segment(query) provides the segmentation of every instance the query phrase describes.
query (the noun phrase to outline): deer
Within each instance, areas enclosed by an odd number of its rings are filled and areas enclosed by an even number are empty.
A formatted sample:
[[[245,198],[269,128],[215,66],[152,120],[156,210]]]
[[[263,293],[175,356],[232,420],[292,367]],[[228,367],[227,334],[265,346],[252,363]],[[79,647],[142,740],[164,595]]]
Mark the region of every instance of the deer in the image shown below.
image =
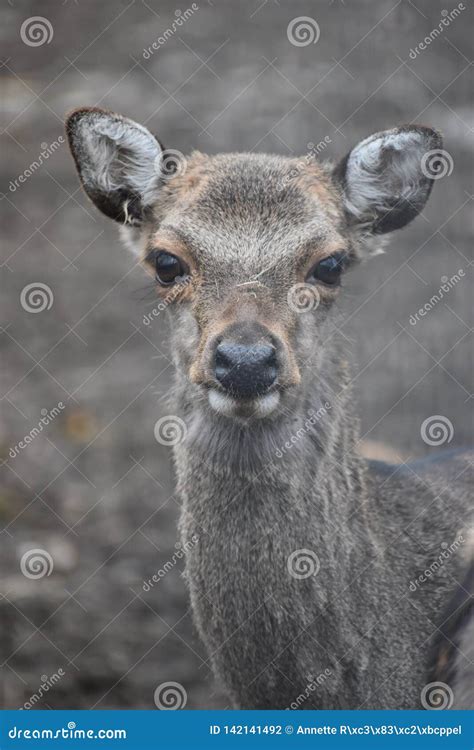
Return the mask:
[[[472,507],[468,486],[473,454],[463,449],[443,451],[409,463],[394,465],[363,458],[358,449],[360,430],[352,393],[347,344],[339,329],[343,277],[355,264],[364,263],[367,272],[391,233],[408,225],[424,208],[435,180],[425,162],[442,148],[442,135],[428,126],[409,124],[377,132],[358,143],[338,163],[259,153],[188,154],[167,150],[147,128],[122,115],[87,107],[74,110],[65,121],[68,140],[83,189],[99,210],[120,225],[121,238],[152,277],[158,296],[166,305],[175,382],[169,405],[182,434],[172,442],[177,492],[181,505],[179,532],[186,551],[185,574],[195,626],[205,646],[213,673],[235,709],[399,709],[472,707],[474,641],[472,539]],[[436,574],[423,576],[443,550],[447,550]]]

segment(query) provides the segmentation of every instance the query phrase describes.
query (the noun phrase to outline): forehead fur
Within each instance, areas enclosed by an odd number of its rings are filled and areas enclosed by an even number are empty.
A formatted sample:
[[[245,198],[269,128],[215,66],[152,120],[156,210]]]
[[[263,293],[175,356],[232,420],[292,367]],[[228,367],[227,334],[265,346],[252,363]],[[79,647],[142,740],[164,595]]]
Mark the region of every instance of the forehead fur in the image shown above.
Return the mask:
[[[324,243],[333,241],[343,226],[341,207],[328,168],[313,161],[258,154],[226,154],[209,157],[195,152],[188,160],[186,170],[167,182],[165,196],[157,205],[157,216],[163,227],[174,229],[191,238],[191,243],[200,254],[210,254],[215,258],[221,255],[230,260],[244,259],[256,267],[271,253],[273,257],[284,256],[299,247],[318,238]]]

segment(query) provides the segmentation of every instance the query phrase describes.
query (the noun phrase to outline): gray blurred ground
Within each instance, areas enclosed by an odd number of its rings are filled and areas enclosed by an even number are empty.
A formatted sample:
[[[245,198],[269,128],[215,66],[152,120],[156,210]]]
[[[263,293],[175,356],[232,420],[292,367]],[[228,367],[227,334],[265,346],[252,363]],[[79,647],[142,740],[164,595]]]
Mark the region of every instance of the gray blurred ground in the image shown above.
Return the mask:
[[[472,15],[467,9],[414,60],[409,54],[454,6],[438,1],[302,2],[200,0],[198,10],[147,60],[142,54],[188,6],[164,2],[24,2],[12,0],[3,4],[2,49],[7,58],[2,74],[3,235],[2,364],[0,443],[3,457],[0,497],[1,545],[0,650],[2,707],[16,708],[37,691],[42,679],[62,669],[65,674],[36,707],[152,708],[155,686],[169,680],[181,683],[187,691],[189,708],[225,707],[227,703],[215,685],[190,619],[180,561],[147,593],[141,585],[174,556],[178,510],[168,452],[153,437],[154,423],[167,412],[163,399],[174,376],[166,351],[166,321],[160,318],[147,327],[142,316],[154,306],[153,290],[144,274],[119,245],[115,225],[99,215],[80,191],[72,162],[64,144],[15,191],[8,186],[62,133],[62,115],[73,107],[95,104],[122,112],[147,124],[168,147],[184,151],[254,150],[305,155],[309,143],[332,139],[324,155],[336,159],[365,134],[400,123],[418,121],[441,128],[454,167],[451,175],[439,180],[423,217],[393,239],[389,252],[354,272],[347,281],[344,330],[356,360],[356,382],[364,439],[388,444],[404,458],[434,451],[420,439],[420,425],[428,416],[441,414],[454,424],[453,446],[469,442],[472,424],[470,315],[472,280],[467,276],[414,327],[408,320],[440,287],[441,279],[463,269],[468,274],[472,245],[472,104],[470,100]],[[52,574],[34,581],[20,572],[21,555],[34,548],[46,549],[55,563]],[[21,289],[33,282],[48,284],[55,298],[51,308],[35,315],[20,305]],[[53,25],[53,39],[39,46],[26,45],[19,36],[23,21],[39,13]],[[303,14],[318,21],[319,42],[298,48],[288,41],[287,25]],[[8,452],[40,419],[42,409],[52,409],[62,400],[66,409],[14,459]]]

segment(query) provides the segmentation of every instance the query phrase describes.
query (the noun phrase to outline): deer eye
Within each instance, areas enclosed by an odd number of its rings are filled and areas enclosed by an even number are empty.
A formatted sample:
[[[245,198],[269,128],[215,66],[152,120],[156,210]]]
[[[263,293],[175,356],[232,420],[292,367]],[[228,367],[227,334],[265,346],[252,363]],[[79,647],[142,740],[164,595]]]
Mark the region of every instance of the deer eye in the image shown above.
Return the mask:
[[[311,270],[307,277],[307,281],[319,281],[332,286],[339,284],[341,275],[344,269],[346,256],[342,253],[336,253],[321,260]]]
[[[163,286],[167,286],[181,280],[189,274],[189,269],[185,263],[176,256],[165,251],[159,251],[155,258],[155,279]]]

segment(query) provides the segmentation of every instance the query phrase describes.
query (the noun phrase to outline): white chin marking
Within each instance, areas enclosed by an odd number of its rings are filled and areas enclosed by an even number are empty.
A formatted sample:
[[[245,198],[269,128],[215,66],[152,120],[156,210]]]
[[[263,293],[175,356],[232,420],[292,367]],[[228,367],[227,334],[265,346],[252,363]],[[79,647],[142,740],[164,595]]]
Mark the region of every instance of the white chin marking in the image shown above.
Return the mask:
[[[275,391],[265,395],[256,398],[250,401],[242,402],[218,391],[212,388],[208,393],[208,398],[210,406],[219,414],[224,416],[264,418],[270,414],[277,407],[280,400],[280,394]]]

